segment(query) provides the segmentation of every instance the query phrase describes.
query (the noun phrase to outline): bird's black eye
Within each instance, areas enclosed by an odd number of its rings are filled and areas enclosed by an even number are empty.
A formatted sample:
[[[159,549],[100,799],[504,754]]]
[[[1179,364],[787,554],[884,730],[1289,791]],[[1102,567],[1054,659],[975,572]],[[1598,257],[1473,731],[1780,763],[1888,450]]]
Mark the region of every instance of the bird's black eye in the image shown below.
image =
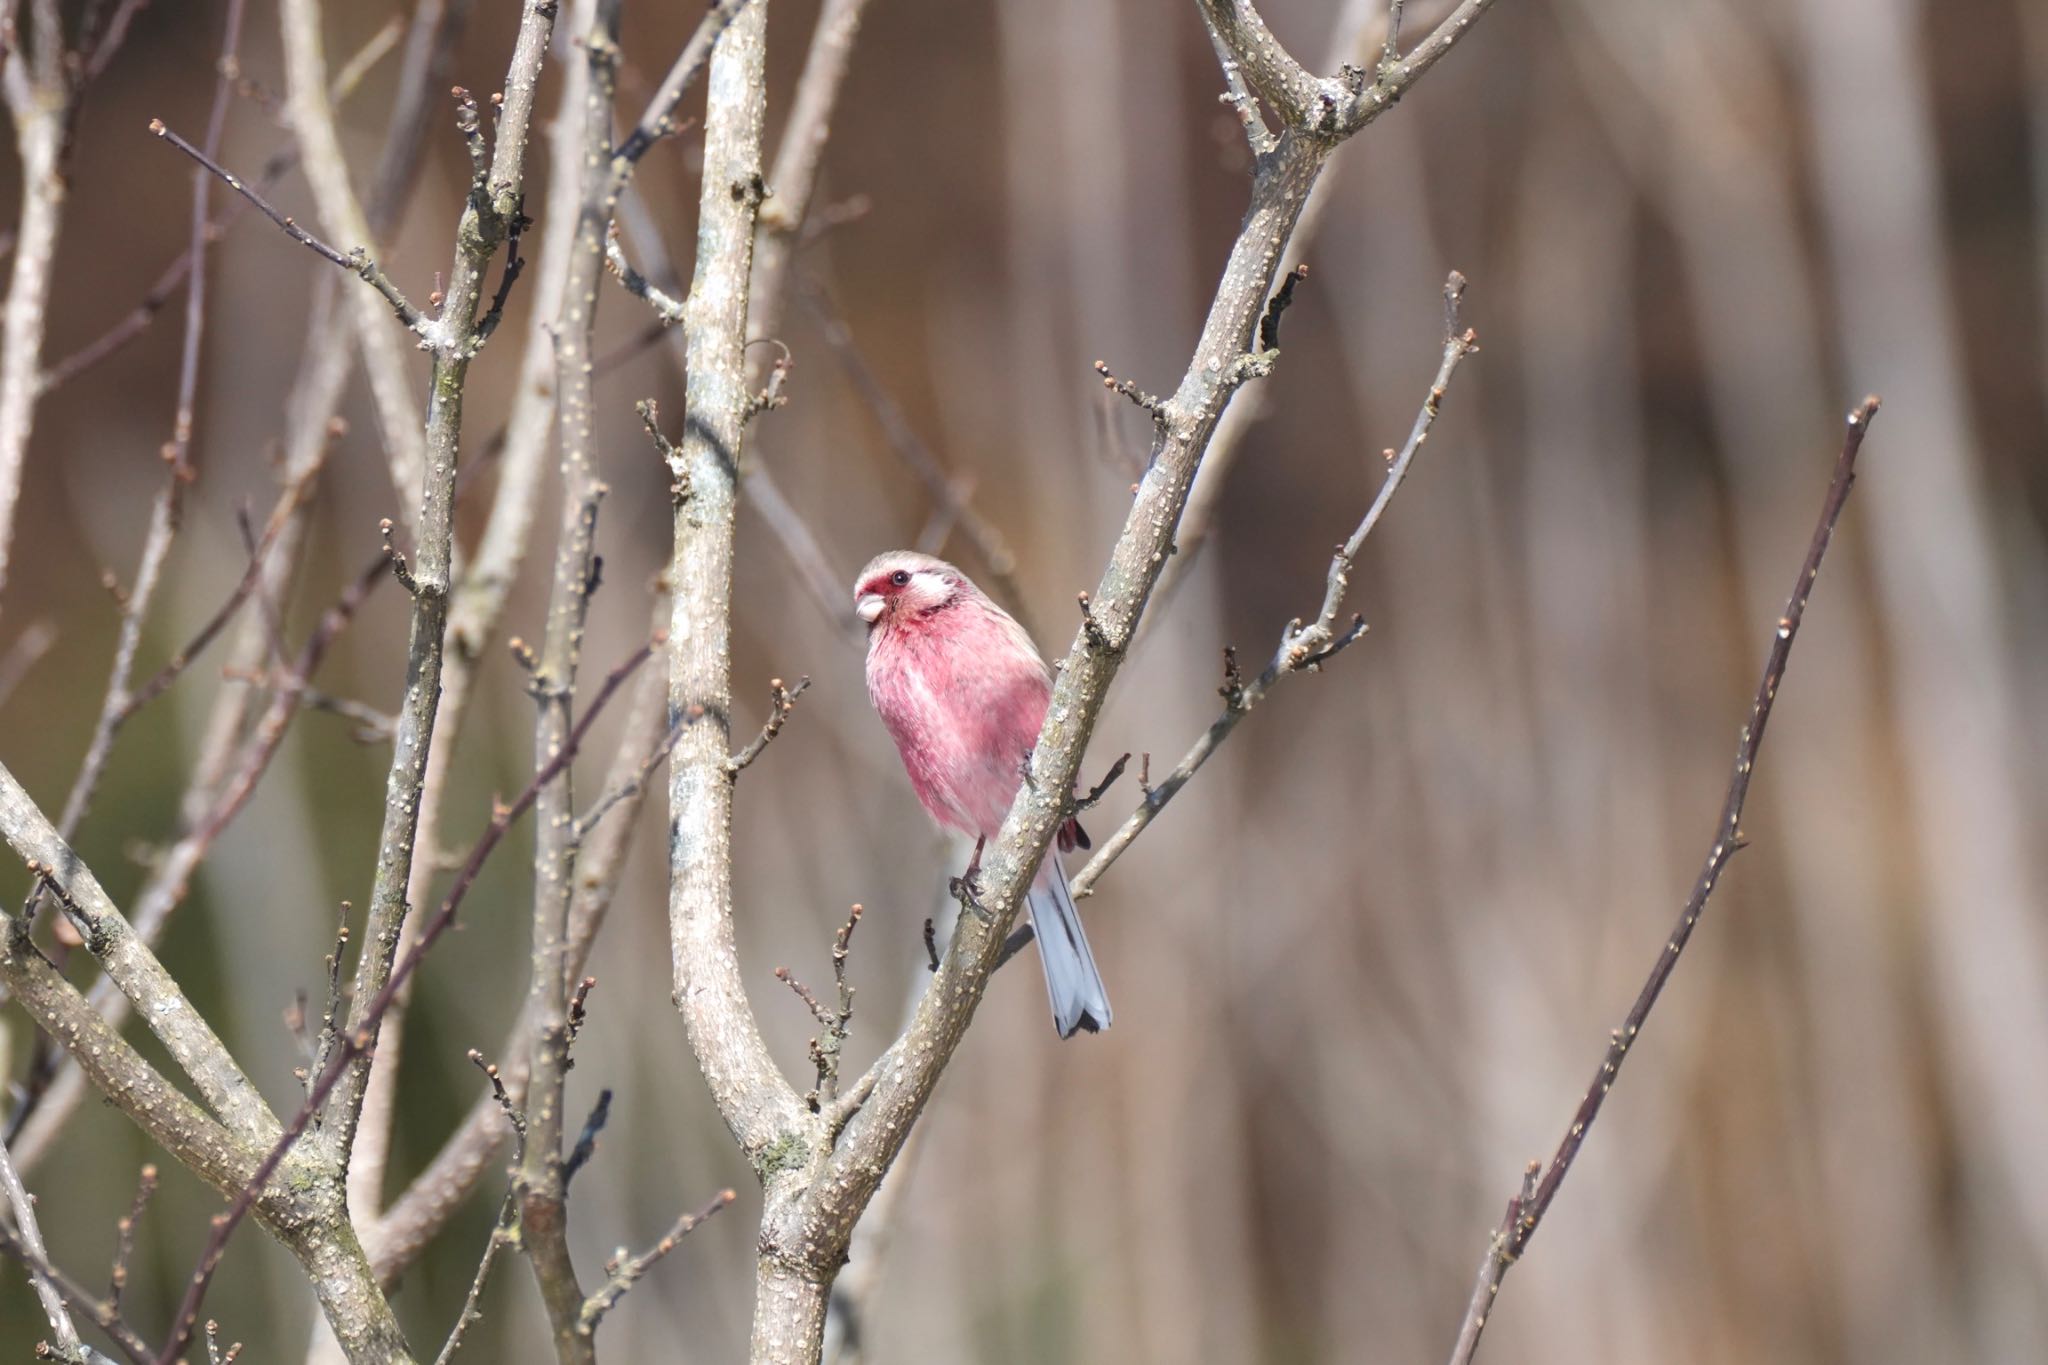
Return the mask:
[[[908,586],[911,576],[909,572],[899,569],[890,575],[890,582],[895,586],[899,587]]]

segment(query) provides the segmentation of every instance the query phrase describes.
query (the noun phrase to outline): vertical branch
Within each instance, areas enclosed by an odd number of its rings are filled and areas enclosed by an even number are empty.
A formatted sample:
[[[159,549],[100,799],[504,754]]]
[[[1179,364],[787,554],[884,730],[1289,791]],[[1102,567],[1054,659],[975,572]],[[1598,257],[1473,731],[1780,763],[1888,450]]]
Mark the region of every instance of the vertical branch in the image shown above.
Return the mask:
[[[11,112],[21,170],[21,210],[16,232],[10,282],[0,318],[0,591],[4,591],[10,566],[15,514],[41,377],[41,355],[51,283],[51,272],[66,194],[63,163],[72,91],[54,56],[39,49],[62,44],[60,32],[43,31],[33,64],[16,39],[0,63],[0,89]]]
[[[557,333],[557,379],[562,509],[543,644],[532,666],[532,689],[541,707],[535,730],[535,765],[542,769],[561,753],[572,726],[572,703],[591,591],[596,587],[595,520],[604,487],[596,469],[593,398],[593,346],[595,316],[612,213],[641,153],[671,127],[674,107],[709,57],[714,41],[746,0],[725,0],[706,14],[629,136],[614,149],[610,126],[618,63],[617,35],[622,0],[600,0],[585,42],[588,67],[583,111],[577,216],[563,284],[561,324]],[[524,1245],[552,1324],[559,1360],[589,1362],[598,1316],[588,1312],[568,1248],[563,1102],[575,1012],[568,998],[569,925],[579,849],[570,769],[565,766],[538,791],[533,948],[528,1024],[532,1032],[524,1143],[516,1181]]]
[[[110,757],[117,731],[137,705],[129,688],[146,618],[182,517],[185,489],[197,474],[190,457],[200,362],[203,348],[208,257],[209,201],[213,178],[202,166],[193,168],[185,321],[172,435],[161,451],[166,465],[165,482],[153,504],[134,579],[121,606],[121,620],[111,671],[94,732],[58,820],[58,832],[68,840],[77,833]],[[245,0],[230,0],[213,98],[203,146],[209,156],[217,155],[231,103]]]
[[[550,130],[549,181],[529,331],[497,469],[497,488],[476,553],[458,575],[450,600],[440,708],[423,786],[416,844],[430,856],[415,858],[407,896],[413,905],[426,903],[431,894],[444,793],[479,668],[499,623],[512,582],[526,554],[553,413],[553,331],[559,310],[579,183],[574,171],[586,65],[572,60],[563,69],[555,119]],[[360,1226],[370,1227],[381,1211],[409,1001],[401,995],[383,1020],[348,1169],[350,1207]],[[370,224],[374,230],[384,185],[401,182],[417,155],[401,163],[390,157],[379,170]],[[587,31],[594,0],[575,0],[567,14],[571,31]],[[416,32],[438,0],[431,0],[414,19],[416,35],[408,52],[407,76],[427,40]],[[409,918],[401,930],[401,954],[417,938],[416,921]],[[405,86],[424,108],[430,81]],[[456,0],[465,10],[474,0]]]
[[[530,682],[539,707],[534,743],[536,769],[558,753],[573,721],[571,708],[593,577],[595,519],[603,488],[595,466],[592,355],[598,290],[616,183],[609,135],[619,56],[617,45],[621,0],[600,0],[584,41],[587,65],[580,154],[572,164],[581,167],[577,213],[564,284],[555,351],[562,517],[555,554],[543,642]],[[532,953],[527,1019],[531,1034],[524,1142],[515,1181],[524,1247],[552,1325],[558,1359],[567,1364],[593,1360],[591,1333],[581,1329],[584,1296],[568,1248],[563,1106],[571,1026],[565,958],[577,854],[572,774],[567,766],[537,793]]]
[[[453,547],[452,526],[458,448],[466,373],[480,343],[478,317],[486,268],[517,220],[523,195],[526,142],[536,88],[557,8],[552,0],[526,0],[506,79],[495,144],[484,184],[470,196],[457,226],[456,249],[439,318],[425,332],[435,358],[426,422],[423,486],[419,509],[406,684],[399,712],[374,881],[349,1020],[351,1033],[369,1024],[364,1012],[388,982],[406,912],[422,793],[440,695]],[[372,1049],[364,1049],[334,1090],[322,1136],[340,1161],[350,1149],[360,1113]]]
[[[728,27],[710,62],[696,266],[683,322],[687,359],[686,413],[675,459],[686,491],[674,510],[673,623],[668,642],[671,719],[702,716],[683,730],[672,757],[670,785],[670,922],[677,1008],[722,1116],[749,1159],[757,1164],[801,1122],[801,1102],[767,1051],[742,983],[734,945],[731,894],[730,670],[731,594],[737,473],[750,399],[745,380],[745,340],[753,239],[761,200],[767,4],[756,0]]]

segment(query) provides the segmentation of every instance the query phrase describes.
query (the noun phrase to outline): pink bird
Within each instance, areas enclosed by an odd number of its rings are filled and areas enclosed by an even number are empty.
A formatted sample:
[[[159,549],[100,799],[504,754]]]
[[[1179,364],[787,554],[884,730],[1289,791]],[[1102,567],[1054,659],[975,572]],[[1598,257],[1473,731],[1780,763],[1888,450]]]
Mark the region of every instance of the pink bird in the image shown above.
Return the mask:
[[[1041,730],[1051,694],[1051,674],[1025,630],[951,564],[914,552],[895,550],[872,559],[855,582],[855,612],[870,628],[866,675],[870,698],[897,746],[918,799],[939,825],[985,840],[995,838],[1021,784],[1027,760]],[[1058,855],[1088,842],[1077,821],[1066,822],[1027,894],[1056,1027],[1061,1038],[1110,1026],[1111,1011]]]

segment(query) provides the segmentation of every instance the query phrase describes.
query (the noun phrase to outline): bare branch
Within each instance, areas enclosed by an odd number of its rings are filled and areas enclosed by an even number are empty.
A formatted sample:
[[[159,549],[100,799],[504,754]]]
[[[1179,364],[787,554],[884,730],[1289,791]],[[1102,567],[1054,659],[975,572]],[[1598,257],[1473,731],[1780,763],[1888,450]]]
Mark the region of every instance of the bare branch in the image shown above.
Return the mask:
[[[1445,333],[1439,366],[1401,451],[1387,451],[1387,471],[1378,492],[1354,532],[1333,554],[1318,615],[1306,627],[1298,619],[1287,624],[1275,653],[1259,675],[1247,683],[1238,671],[1234,650],[1225,650],[1224,710],[1160,784],[1151,785],[1148,773],[1140,803],[1072,880],[1071,889],[1077,900],[1091,895],[1096,883],[1188,782],[1282,677],[1315,669],[1365,633],[1362,618],[1340,630],[1337,619],[1348,589],[1351,569],[1366,540],[1410,472],[1433,427],[1449,384],[1463,359],[1477,349],[1476,335],[1461,324],[1460,307],[1466,280],[1454,271],[1445,283]],[[1031,941],[1034,930],[1027,924],[1012,932],[999,961],[1003,963]],[[1276,340],[1282,293],[1269,302],[1263,329]]]
[[[1201,0],[1201,9],[1229,77],[1242,80],[1289,126],[1307,122],[1324,94],[1321,83],[1280,45],[1249,0]]]
[[[568,923],[566,973],[580,973],[618,887],[647,776],[672,744],[677,727],[663,737],[665,678],[651,669],[642,678],[606,781],[606,791],[619,793],[608,820],[595,820],[596,807],[581,822],[576,893]],[[428,1166],[366,1236],[379,1277],[388,1282],[413,1259],[487,1171],[490,1159],[511,1128],[503,1120],[509,1105],[486,1092]],[[495,1086],[513,1104],[524,1097],[530,1056],[524,1047],[531,1034],[529,1005],[510,1026],[504,1047],[508,1061]],[[664,601],[656,618],[667,619]]]
[[[631,265],[618,241],[616,225],[612,225],[605,242],[605,259],[608,267],[627,292],[647,303],[664,326],[671,326],[682,322],[685,311],[684,303],[652,283]]]
[[[30,1278],[54,1337],[60,1358],[74,1360],[82,1359],[83,1344],[67,1309],[64,1294],[37,1268],[49,1263],[35,1211],[34,1201],[23,1185],[5,1146],[0,1144],[0,1201],[10,1206],[18,1240],[32,1260]]]
[[[153,1164],[144,1164],[139,1171],[137,1189],[128,1211],[116,1223],[116,1249],[112,1260],[106,1302],[113,1314],[118,1315],[126,1289],[129,1263],[133,1256],[135,1230],[155,1193],[158,1177],[157,1167]]]
[[[258,194],[255,189],[220,165],[157,118],[148,125],[152,134],[170,143],[245,198],[289,236],[337,266],[363,279],[385,298],[405,327],[431,340],[431,325],[403,294],[362,247],[345,254],[313,235]]]
[[[562,298],[565,325],[556,338],[561,513],[542,648],[531,664],[531,690],[539,706],[533,735],[536,769],[558,751],[571,727],[571,710],[595,572],[595,526],[598,503],[606,490],[597,473],[591,355],[607,230],[622,172],[609,147],[610,115],[616,88],[621,0],[600,0],[583,42],[588,69],[581,120],[580,198]],[[537,793],[528,1024],[529,1083],[524,1106],[527,1126],[514,1184],[518,1201],[521,1242],[548,1313],[561,1365],[593,1361],[589,1339],[576,1331],[584,1295],[568,1248],[563,1105],[573,1027],[564,965],[577,850],[572,770],[565,767]]]
[[[217,1215],[174,1321],[173,1335],[159,1358],[159,1365],[171,1365],[189,1342],[214,1273],[234,1231],[256,1207],[266,1186],[347,1076],[360,1073],[360,1062],[374,1049],[378,1025],[428,951],[449,930],[482,868],[514,822],[535,804],[540,791],[570,765],[588,731],[630,674],[652,656],[653,644],[640,647],[608,675],[560,749],[510,805],[498,807],[410,951],[396,961],[380,979],[376,996],[367,1001],[358,998],[336,1047],[309,1084],[306,1100],[234,1195],[225,1213]]]
[[[16,44],[0,60],[0,81],[14,126],[16,148],[21,167],[21,213],[16,229],[10,282],[0,316],[0,591],[6,583],[23,469],[41,383],[40,365],[56,244],[60,231],[65,193],[65,160],[74,90],[54,68],[31,71],[31,64]]]
[[[277,1122],[252,1082],[105,892],[8,769],[0,765],[0,832],[31,872],[57,896],[87,946],[124,995],[140,1009],[146,1022],[223,1122],[238,1136],[266,1141],[277,1132]],[[26,921],[9,915],[6,932],[26,935]]]
[[[526,140],[534,96],[557,8],[551,0],[526,0],[508,68],[489,177],[489,195],[471,194],[456,228],[456,245],[440,315],[433,325],[434,365],[426,423],[424,481],[416,528],[417,543],[405,689],[385,792],[383,825],[349,1027],[351,1037],[371,1026],[364,1011],[386,995],[406,918],[421,810],[441,694],[453,556],[453,513],[462,411],[461,397],[475,339],[485,271],[517,219],[523,199]],[[368,1046],[363,1048],[336,1091],[322,1131],[339,1164],[353,1143],[368,1079]]]
[[[757,737],[729,760],[728,772],[735,777],[758,758],[780,733],[793,710],[798,697],[809,688],[811,680],[807,675],[801,678],[793,689],[786,687],[780,677],[770,681],[771,710],[768,718]]]
[[[737,1192],[726,1188],[702,1208],[680,1217],[664,1236],[645,1252],[637,1256],[627,1256],[622,1249],[608,1265],[607,1282],[586,1301],[581,1311],[581,1320],[587,1336],[631,1287],[699,1225],[735,1201]]]
[[[91,1084],[167,1151],[215,1188],[233,1188],[245,1180],[255,1161],[230,1132],[159,1074],[33,945],[20,918],[9,915],[0,924],[0,978],[5,980],[14,999],[46,1032],[62,1040]]]
[[[536,297],[511,409],[502,437],[485,448],[499,447],[497,488],[477,552],[453,583],[446,628],[441,701],[435,724],[436,741],[424,775],[415,844],[430,856],[414,859],[405,897],[410,904],[425,904],[431,897],[444,794],[478,671],[498,625],[514,575],[525,556],[537,499],[543,455],[552,430],[554,353],[553,336],[576,218],[579,178],[573,171],[581,129],[586,63],[572,60],[563,68],[555,123],[550,133],[551,167]],[[385,1016],[348,1165],[349,1205],[357,1224],[370,1229],[381,1205],[396,1106],[408,1001],[403,993]],[[520,274],[519,242],[526,223],[522,201],[507,229],[507,258],[498,289],[467,350],[473,359],[486,332],[494,330],[511,286]],[[430,120],[438,120],[441,81],[420,81],[417,102]],[[586,29],[593,0],[577,0],[570,10],[571,29]],[[417,935],[417,920],[410,916],[400,930],[399,952],[408,951]],[[478,177],[473,164],[472,194],[491,194],[488,164]],[[416,36],[408,45],[408,61],[429,44]]]
[[[32,1273],[55,1287],[70,1308],[88,1316],[135,1365],[150,1365],[153,1355],[146,1343],[106,1301],[94,1299],[81,1283],[53,1263],[31,1251],[4,1223],[0,1221],[0,1253],[13,1257]],[[96,1364],[109,1358],[82,1345],[83,1355],[75,1357]]]
[[[1848,414],[1843,441],[1815,529],[1770,643],[1761,677],[1744,724],[1713,843],[1681,913],[1620,1028],[1613,1031],[1601,1061],[1559,1145],[1537,1181],[1535,1163],[1487,1249],[1450,1360],[1455,1365],[1471,1361],[1507,1269],[1524,1253],[1535,1231],[1556,1196],[1621,1069],[1674,969],[1727,865],[1746,842],[1741,832],[1741,817],[1765,732],[1813,586],[1855,478],[1855,463],[1880,400],[1870,395]]]
[[[671,820],[694,837],[671,841],[670,922],[677,1000],[692,1046],[722,1116],[752,1163],[801,1123],[804,1106],[767,1051],[740,977],[733,942],[730,841],[733,784],[729,781],[731,588],[737,473],[749,399],[744,373],[751,253],[761,195],[766,8],[749,6],[729,26],[711,58],[696,265],[683,331],[687,352],[686,411],[678,453],[689,493],[674,515],[673,624],[669,637],[670,715],[702,714],[706,722],[686,728],[671,758]]]

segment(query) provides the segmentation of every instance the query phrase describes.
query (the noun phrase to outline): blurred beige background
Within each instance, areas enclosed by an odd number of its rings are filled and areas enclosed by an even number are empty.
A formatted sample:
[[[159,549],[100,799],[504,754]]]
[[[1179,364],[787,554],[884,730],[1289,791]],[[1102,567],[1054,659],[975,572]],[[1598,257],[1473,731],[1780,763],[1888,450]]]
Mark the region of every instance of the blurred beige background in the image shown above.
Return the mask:
[[[1343,150],[1280,363],[1223,491],[1217,534],[1121,679],[1088,770],[1132,749],[1167,768],[1214,715],[1222,644],[1262,661],[1289,617],[1314,613],[1330,548],[1357,522],[1436,365],[1442,277],[1460,268],[1482,344],[1355,579],[1372,634],[1321,675],[1287,681],[1108,877],[1088,910],[1118,1023],[1103,1037],[1055,1043],[1033,964],[1004,972],[928,1116],[873,1269],[866,1358],[886,1362],[1430,1361],[1448,1352],[1479,1255],[1525,1160],[1550,1152],[1710,841],[1737,727],[1826,479],[1844,409],[1867,389],[1887,399],[1773,723],[1740,857],[1548,1221],[1505,1288],[1482,1358],[1534,1362],[2013,1362],[2048,1358],[2048,924],[2043,908],[2048,739],[2048,13],[2032,1],[1507,0],[1401,107]],[[1100,390],[1094,359],[1156,391],[1176,382],[1245,199],[1245,150],[1187,0],[874,0],[828,151],[822,200],[871,203],[805,253],[882,382],[1015,548],[1040,643],[1060,651],[1124,512],[1144,419]],[[879,1050],[923,970],[919,928],[962,855],[929,830],[863,692],[860,653],[758,517],[742,513],[736,672],[744,725],[760,717],[769,676],[814,679],[789,730],[738,789],[741,960],[777,1055],[798,1075],[810,1022],[771,971],[825,978],[830,931],[857,900],[855,1060]],[[576,1184],[575,1245],[589,1268],[731,1183],[742,1206],[695,1235],[607,1320],[602,1343],[620,1361],[737,1359],[751,1306],[752,1191],[699,1082],[669,1002],[659,817],[652,812],[605,940],[571,1103],[619,1090],[598,1159]],[[115,621],[98,573],[131,573],[172,412],[178,327],[168,314],[139,342],[51,397],[39,415],[0,642],[48,620],[57,643],[0,713],[0,759],[56,804],[89,735]],[[297,1062],[279,1012],[318,980],[335,901],[367,895],[385,753],[310,712],[176,923],[166,956],[275,1097]],[[127,310],[184,244],[188,168],[144,124],[202,124],[220,19],[214,5],[154,5],[83,111],[47,351],[62,356]],[[240,572],[234,508],[271,502],[269,460],[321,263],[251,216],[218,249],[191,509],[144,666],[187,637]],[[755,444],[840,583],[877,550],[915,542],[933,509],[801,306],[790,308],[791,404],[754,427]],[[428,964],[408,1048],[394,1181],[423,1164],[477,1090],[463,1050],[495,1046],[525,987],[523,833]],[[603,667],[637,639],[667,532],[665,480],[630,405],[682,397],[665,351],[648,350],[601,380],[606,577],[588,657]],[[131,854],[166,831],[217,659],[131,726],[80,846],[119,898],[140,879]],[[96,1282],[146,1145],[113,1110],[91,1103],[32,1182],[55,1257]],[[291,622],[301,632],[396,512],[359,379]],[[245,1229],[207,1306],[256,1361],[298,1359],[312,1312],[288,1259]],[[460,847],[528,773],[530,707],[502,659],[470,724],[447,825]],[[157,1336],[217,1201],[170,1168],[142,1232],[130,1316]],[[397,1298],[416,1345],[439,1341],[460,1302],[498,1196],[487,1187]],[[384,264],[417,296],[444,261],[466,169],[451,125]],[[318,685],[388,710],[402,681],[400,604],[386,591],[339,645]],[[542,1361],[547,1341],[525,1266],[506,1263],[467,1350],[475,1360]],[[641,182],[671,251],[686,253],[696,186],[689,136],[650,156]],[[477,452],[506,410],[526,297],[473,375],[465,447]],[[694,11],[629,4],[625,46],[642,82],[665,67]],[[515,7],[480,4],[455,78],[485,92],[501,77]],[[16,1269],[0,1272],[0,1358],[22,1360],[44,1329]],[[1273,27],[1321,65],[1340,5],[1267,0]],[[779,116],[816,8],[777,0],[770,26]],[[287,136],[256,100],[236,107],[226,159],[251,171]],[[363,179],[387,109],[388,61],[343,111]],[[344,55],[388,19],[389,0],[330,6],[329,46]],[[281,89],[273,12],[254,5],[243,65]],[[600,349],[642,332],[645,309],[608,288]],[[531,573],[507,626],[537,630],[540,581]],[[1106,833],[1136,794],[1129,778],[1090,823]],[[9,1009],[10,1067],[29,1040]]]

